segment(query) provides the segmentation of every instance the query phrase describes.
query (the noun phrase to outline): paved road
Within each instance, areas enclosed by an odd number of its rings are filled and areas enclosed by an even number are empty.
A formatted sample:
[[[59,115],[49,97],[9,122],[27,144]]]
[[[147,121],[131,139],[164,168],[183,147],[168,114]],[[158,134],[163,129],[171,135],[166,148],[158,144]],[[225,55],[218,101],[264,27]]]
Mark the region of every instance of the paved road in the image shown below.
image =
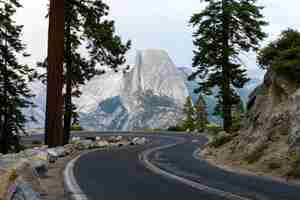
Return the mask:
[[[83,192],[87,195],[89,199],[94,200],[104,199],[109,200],[120,200],[118,199],[131,200],[181,200],[185,199],[190,200],[197,200],[201,199],[206,200],[218,200],[225,199],[214,195],[194,189],[181,183],[178,183],[155,174],[154,174],[143,166],[138,159],[138,155],[147,148],[168,144],[174,142],[173,140],[165,139],[157,139],[156,143],[142,147],[138,147],[122,150],[104,151],[106,152],[100,151],[88,154],[80,158],[75,166],[74,173],[77,180]]]
[[[216,194],[205,191],[200,191],[180,183],[153,173],[144,167],[138,159],[138,155],[147,149],[157,146],[174,143],[174,139],[168,139],[157,136],[153,137],[154,143],[143,147],[137,147],[124,150],[100,151],[88,154],[80,158],[75,166],[75,176],[84,193],[92,200],[102,199],[111,200],[123,199],[128,200],[143,200],[164,199],[180,200],[184,199],[191,200],[195,199],[200,200],[212,200],[227,199]],[[177,135],[186,139],[185,143],[166,149],[154,152],[150,156],[150,161],[157,166],[167,171],[213,188],[231,193],[246,198],[256,200],[300,200],[300,187],[287,185],[262,178],[240,175],[224,171],[214,167],[202,160],[195,159],[192,155],[196,149],[204,145],[207,139],[189,137]]]
[[[184,144],[156,152],[151,155],[151,162],[163,169],[202,184],[244,197],[255,200],[300,200],[300,186],[291,186],[286,184],[275,182],[265,178],[241,175],[223,171],[205,162],[207,161],[195,159],[192,155],[195,150],[205,144],[205,140],[200,138],[197,142],[195,141],[189,140]]]
[[[197,190],[185,185],[153,173],[144,167],[138,159],[138,155],[147,149],[168,144],[173,144],[176,140],[174,136],[173,139],[157,136],[149,136],[154,143],[143,147],[136,147],[124,150],[100,151],[88,154],[80,158],[75,166],[75,176],[80,186],[90,199],[96,199],[116,200],[121,198],[127,200],[143,200],[164,199],[180,200],[184,199],[191,200],[195,199],[200,200],[214,200],[225,199],[224,197],[208,192]],[[293,186],[272,181],[264,178],[235,174],[230,172],[226,172],[208,164],[205,160],[194,159],[193,154],[197,148],[202,147],[206,143],[206,139],[202,137],[198,138],[188,136],[185,134],[176,134],[176,137],[184,138],[186,142],[182,144],[166,149],[153,152],[149,157],[150,161],[161,169],[207,186],[253,200],[300,200],[300,186]],[[86,132],[73,135],[79,135],[87,134],[88,136],[101,134]],[[41,139],[43,136],[35,136],[26,140]],[[163,133],[164,136],[169,134]]]

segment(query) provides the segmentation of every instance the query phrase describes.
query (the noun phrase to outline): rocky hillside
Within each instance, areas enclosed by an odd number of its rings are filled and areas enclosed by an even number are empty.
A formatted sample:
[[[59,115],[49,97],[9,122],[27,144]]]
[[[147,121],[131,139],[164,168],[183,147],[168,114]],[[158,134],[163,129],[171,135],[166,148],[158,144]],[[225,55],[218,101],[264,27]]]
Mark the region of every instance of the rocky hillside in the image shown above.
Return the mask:
[[[231,141],[220,148],[214,149],[209,152],[225,162],[231,161],[235,161],[242,165],[244,165],[253,169],[258,169],[267,172],[273,171],[282,175],[287,175],[291,172],[298,173],[298,171],[290,169],[300,167],[300,158],[299,154],[300,146],[300,84],[293,81],[286,77],[277,75],[273,72],[269,70],[265,76],[263,84],[256,88],[250,96],[248,104],[248,113],[243,127],[238,136]],[[300,178],[300,168],[299,170],[299,176]]]

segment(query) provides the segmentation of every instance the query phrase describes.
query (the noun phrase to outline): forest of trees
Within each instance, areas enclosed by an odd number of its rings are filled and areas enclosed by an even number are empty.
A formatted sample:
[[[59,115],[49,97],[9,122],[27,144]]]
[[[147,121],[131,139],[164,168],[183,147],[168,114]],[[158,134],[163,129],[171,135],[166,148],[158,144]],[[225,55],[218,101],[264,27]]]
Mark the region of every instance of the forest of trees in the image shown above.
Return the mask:
[[[109,6],[101,0],[50,0],[49,13],[48,54],[44,61],[38,65],[46,68],[46,74],[38,75],[33,67],[19,63],[17,56],[31,56],[25,52],[25,46],[21,40],[22,25],[17,25],[13,18],[17,10],[22,7],[18,0],[0,1],[0,136],[1,154],[20,150],[19,135],[26,133],[24,126],[28,119],[22,114],[23,109],[34,106],[30,100],[33,96],[28,85],[37,78],[43,78],[47,86],[47,97],[45,119],[45,143],[51,147],[63,145],[69,142],[71,125],[78,121],[75,106],[72,101],[72,97],[78,97],[81,93],[79,88],[96,75],[106,73],[99,67],[104,65],[109,68],[115,70],[126,61],[125,56],[131,45],[130,41],[123,42],[120,36],[116,34],[114,20],[108,20]],[[186,115],[182,125],[185,130],[203,130],[208,122],[204,95],[212,95],[212,89],[218,88],[216,112],[223,118],[223,129],[229,133],[235,128],[236,121],[240,121],[244,114],[243,104],[235,89],[243,88],[248,81],[247,70],[240,58],[240,54],[259,50],[261,41],[267,36],[262,27],[267,25],[262,14],[263,7],[258,6],[256,0],[202,0],[205,7],[202,11],[193,15],[189,22],[195,30],[193,35],[195,48],[193,62],[194,72],[188,79],[198,81],[199,85],[195,92],[200,93],[198,102],[194,105],[189,96],[183,109]],[[297,30],[289,29],[281,33],[280,38],[259,51],[258,58],[259,64],[263,69],[272,68],[275,72],[288,75],[294,79],[299,79],[300,75],[299,65],[300,39],[300,34]],[[83,47],[85,52],[80,51]],[[32,116],[30,120],[35,120]]]
[[[22,6],[16,1],[10,1],[2,2],[1,0],[0,13],[0,137],[0,152],[5,154],[12,150],[13,151],[20,151],[19,139],[19,135],[25,132],[24,125],[26,119],[22,111],[22,109],[34,106],[29,100],[32,96],[28,83],[34,79],[36,75],[35,71],[26,65],[23,65],[18,62],[17,55],[22,56],[29,56],[25,51],[25,46],[20,39],[22,30],[23,27],[15,23],[13,17],[17,9]]]
[[[183,109],[185,117],[182,123],[178,125],[182,131],[195,131],[200,132],[204,131],[205,128],[208,123],[208,118],[206,109],[206,104],[204,98],[200,95],[195,105],[194,105],[191,97],[189,95],[186,99],[186,101],[184,105],[184,109]]]
[[[46,68],[46,74],[38,75],[34,69],[27,66],[19,64],[16,55],[29,56],[25,51],[25,47],[22,43],[20,36],[21,36],[22,26],[16,25],[13,18],[18,8],[22,7],[19,1],[9,0],[10,1],[0,2],[0,56],[1,54],[0,83],[1,87],[0,94],[0,139],[1,153],[6,153],[20,150],[19,135],[27,133],[24,128],[25,124],[28,120],[34,120],[34,118],[26,119],[25,115],[22,113],[22,109],[29,107],[34,106],[30,100],[33,96],[28,85],[30,81],[32,81],[39,77],[47,86],[47,97],[45,119],[45,144],[50,147],[61,146],[69,142],[71,124],[77,122],[76,108],[72,101],[72,96],[78,97],[80,94],[79,86],[84,84],[94,76],[105,72],[100,67],[104,65],[115,70],[121,65],[125,63],[125,55],[131,46],[130,41],[124,43],[121,39],[115,32],[115,22],[106,18],[109,13],[109,7],[102,0],[67,0],[63,1],[59,0],[51,0],[49,10],[48,55],[44,62],[38,64],[38,66]],[[79,49],[83,47],[87,51],[83,53]]]

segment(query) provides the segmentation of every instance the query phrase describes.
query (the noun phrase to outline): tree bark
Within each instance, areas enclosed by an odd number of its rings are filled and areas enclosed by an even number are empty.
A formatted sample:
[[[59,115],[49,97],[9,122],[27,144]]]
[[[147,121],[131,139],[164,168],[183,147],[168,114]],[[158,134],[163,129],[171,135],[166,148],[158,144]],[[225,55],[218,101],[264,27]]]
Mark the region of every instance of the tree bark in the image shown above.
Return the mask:
[[[223,109],[223,114],[224,118],[223,127],[226,132],[230,132],[231,130],[232,122],[232,118],[231,111],[232,107],[231,90],[230,86],[231,82],[231,68],[229,58],[230,55],[229,50],[229,15],[228,11],[227,0],[222,0],[222,8],[223,12],[222,23],[223,29],[222,33],[223,41],[223,59],[222,64],[223,82],[222,87]]]
[[[3,89],[4,97],[4,107],[3,120],[1,144],[1,151],[3,154],[7,154],[9,150],[9,134],[10,134],[8,125],[9,111],[8,112],[9,107],[8,96],[8,92],[9,82],[7,72],[7,63],[5,60],[4,69],[4,85]],[[2,122],[2,119],[1,120]]]
[[[4,57],[4,74],[3,72],[4,78],[3,76],[4,82],[3,86],[4,102],[4,107],[3,120],[1,144],[1,151],[3,154],[7,154],[9,151],[9,137],[10,131],[8,126],[9,114],[9,106],[10,106],[8,101],[9,97],[8,90],[9,92],[9,88],[8,69],[7,57],[8,45],[7,38],[5,38],[5,46],[6,48]]]
[[[70,132],[72,120],[72,73],[72,69],[71,48],[71,42],[70,38],[71,30],[71,26],[68,19],[67,18],[65,37],[66,35],[66,50],[65,48],[66,54],[66,77],[65,75],[66,81],[66,85],[65,104],[64,125],[64,144],[66,144],[69,142],[70,136]]]
[[[47,79],[47,96],[46,113],[45,136],[45,143],[50,147],[54,147],[63,145],[63,130],[62,126],[63,120],[62,121],[63,111],[63,97],[62,93],[63,87],[63,73],[64,51],[64,0],[50,0],[49,24],[48,47],[48,56]]]

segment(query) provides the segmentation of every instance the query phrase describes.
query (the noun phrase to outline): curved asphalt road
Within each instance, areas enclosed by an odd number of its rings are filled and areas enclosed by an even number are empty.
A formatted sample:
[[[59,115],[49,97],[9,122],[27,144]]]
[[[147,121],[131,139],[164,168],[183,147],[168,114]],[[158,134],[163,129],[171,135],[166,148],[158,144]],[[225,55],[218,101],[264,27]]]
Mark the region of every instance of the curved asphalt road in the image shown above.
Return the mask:
[[[210,200],[221,200],[222,198],[210,194],[197,191],[197,190],[183,184],[175,182],[155,174],[154,174],[143,166],[140,162],[138,156],[141,152],[151,147],[174,143],[174,140],[158,138],[156,136],[155,143],[142,147],[142,146],[120,150],[111,150],[94,152],[83,156],[78,160],[74,170],[75,177],[82,190],[90,200],[97,200],[101,199],[110,200],[117,200],[121,199],[128,200],[157,200],[161,199],[165,200],[169,199],[176,200],[181,200],[185,199],[190,200],[197,200],[201,199]]]
[[[92,200],[104,199],[107,200],[117,200],[121,199],[128,200],[164,200],[168,199],[173,200],[181,200],[185,199],[190,200],[220,200],[226,198],[206,191],[200,191],[180,183],[153,173],[144,167],[138,159],[138,155],[147,149],[158,146],[175,143],[176,139],[165,138],[158,136],[149,136],[154,142],[143,147],[137,147],[118,150],[99,151],[87,154],[81,157],[75,165],[74,174],[83,192]],[[149,157],[151,162],[160,168],[177,175],[213,188],[241,196],[249,199],[258,200],[300,200],[300,187],[276,182],[264,178],[235,174],[230,172],[226,172],[210,165],[205,161],[197,159],[193,156],[194,151],[205,144],[206,139],[202,137],[196,138],[188,136],[176,135],[186,139],[185,143],[166,149],[153,152]]]

